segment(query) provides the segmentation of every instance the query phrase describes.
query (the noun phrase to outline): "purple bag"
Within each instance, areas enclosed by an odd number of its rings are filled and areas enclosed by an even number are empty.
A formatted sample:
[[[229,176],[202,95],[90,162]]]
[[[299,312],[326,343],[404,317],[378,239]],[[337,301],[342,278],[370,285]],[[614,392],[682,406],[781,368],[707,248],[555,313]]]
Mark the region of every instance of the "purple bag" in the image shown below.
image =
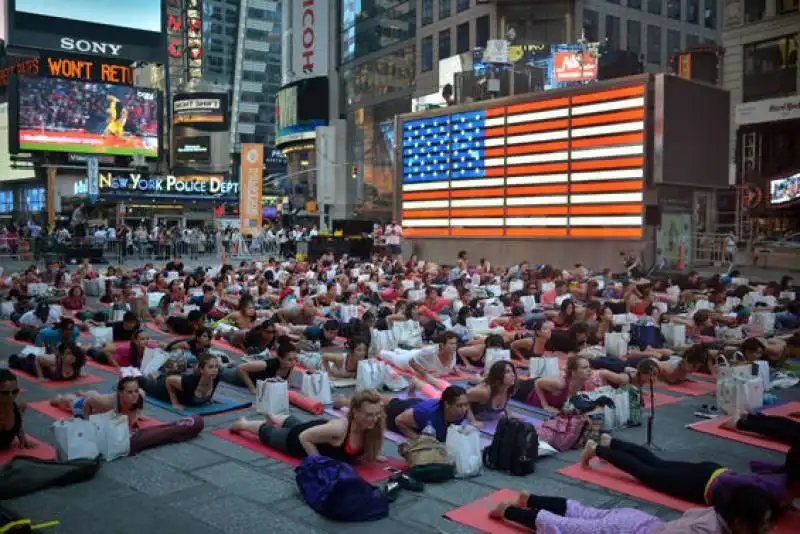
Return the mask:
[[[141,429],[131,434],[130,441],[130,454],[134,455],[146,449],[167,444],[178,443],[190,440],[198,436],[204,427],[204,422],[201,416],[192,415],[172,423]]]
[[[541,424],[537,430],[540,441],[545,442],[560,452],[562,452],[580,447],[589,431],[590,427],[590,422],[588,417],[583,414],[561,414],[558,416],[550,419]]]

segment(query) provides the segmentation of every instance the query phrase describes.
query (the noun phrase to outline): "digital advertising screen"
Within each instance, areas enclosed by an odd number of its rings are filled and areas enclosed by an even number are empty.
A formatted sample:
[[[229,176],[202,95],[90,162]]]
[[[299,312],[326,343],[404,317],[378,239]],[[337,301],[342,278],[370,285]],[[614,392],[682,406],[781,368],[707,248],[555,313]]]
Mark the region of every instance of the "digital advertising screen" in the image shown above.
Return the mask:
[[[139,0],[135,2],[109,2],[104,0],[8,0],[9,26],[8,44],[11,46],[132,60],[162,62],[166,53],[164,37],[164,7],[161,0]]]
[[[770,203],[773,205],[780,205],[789,203],[800,199],[800,172],[791,176],[779,179],[775,179],[770,182]]]
[[[281,88],[277,93],[276,116],[278,125],[276,144],[280,145],[286,143],[315,138],[315,130],[317,126],[324,126],[328,124],[329,105],[328,98],[328,77],[309,78]]]
[[[438,110],[421,116],[405,116],[399,126],[398,140],[401,144],[400,187],[402,225],[406,236],[429,237],[642,238],[643,228],[643,192],[645,172],[645,84],[599,89],[596,85],[545,97],[540,94],[508,99],[508,105],[498,101],[487,101],[479,108]]]
[[[176,163],[183,164],[210,163],[210,136],[195,136],[193,137],[182,137],[176,140],[175,157],[176,155]]]
[[[63,79],[19,76],[12,82],[13,118],[17,135],[10,135],[11,153],[48,151],[104,155],[158,157],[160,137],[160,94],[157,90],[109,84],[85,82]]]
[[[211,131],[225,131],[228,127],[228,96],[224,93],[193,93],[189,94],[178,94],[173,97],[173,124],[177,126],[190,126],[196,129]]]

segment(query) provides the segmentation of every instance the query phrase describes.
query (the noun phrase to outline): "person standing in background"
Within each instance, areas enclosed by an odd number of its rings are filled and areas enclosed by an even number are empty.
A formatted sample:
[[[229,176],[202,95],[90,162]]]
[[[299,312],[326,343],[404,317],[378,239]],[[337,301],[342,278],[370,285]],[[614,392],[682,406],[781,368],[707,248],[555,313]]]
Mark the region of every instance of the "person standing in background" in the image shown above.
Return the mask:
[[[396,219],[392,219],[391,223],[387,225],[384,234],[390,253],[395,259],[400,259],[402,255],[401,250],[401,240],[403,233],[401,226],[397,224]]]

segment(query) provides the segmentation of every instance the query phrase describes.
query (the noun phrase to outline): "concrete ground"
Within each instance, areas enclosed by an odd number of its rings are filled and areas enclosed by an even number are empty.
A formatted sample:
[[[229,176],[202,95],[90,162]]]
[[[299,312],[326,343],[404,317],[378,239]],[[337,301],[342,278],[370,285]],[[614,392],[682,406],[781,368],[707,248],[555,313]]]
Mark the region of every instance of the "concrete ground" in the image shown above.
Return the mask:
[[[93,480],[64,488],[52,489],[3,503],[6,507],[36,521],[59,520],[61,525],[45,531],[50,534],[173,534],[177,532],[243,534],[258,532],[379,532],[383,534],[416,532],[447,533],[476,532],[442,517],[445,512],[504,488],[572,498],[597,507],[634,507],[668,520],[678,517],[680,513],[559,475],[556,471],[578,461],[577,450],[540,460],[535,473],[526,477],[514,477],[490,470],[475,478],[428,485],[423,494],[405,493],[391,507],[390,518],[375,523],[347,524],[329,521],[316,514],[301,500],[294,481],[293,468],[211,435],[212,430],[228,427],[232,421],[241,416],[257,417],[252,410],[206,418],[206,430],[194,441],[148,450],[137,456],[105,464]],[[746,472],[750,459],[782,461],[781,454],[685,429],[685,425],[699,420],[692,414],[700,404],[714,404],[713,396],[685,397],[678,403],[657,408],[654,434],[665,458],[697,461],[707,458]],[[38,439],[52,443],[51,419],[31,409],[24,418],[27,432]],[[46,400],[57,393],[79,389],[74,387],[55,392],[22,380],[24,401]],[[623,430],[615,434],[636,443],[645,442],[644,427]],[[175,414],[146,404],[145,415],[164,421],[176,420]],[[108,390],[117,379],[112,375],[89,367],[88,371],[105,379],[96,389]],[[19,349],[13,344],[0,342],[0,366],[4,366],[8,356]],[[230,398],[246,398],[246,394],[222,384],[217,393]],[[800,400],[800,388],[777,393],[781,401]],[[396,455],[394,444],[385,442],[385,454]],[[12,335],[12,330],[0,325],[0,338]],[[296,416],[309,419],[310,415],[292,408]]]

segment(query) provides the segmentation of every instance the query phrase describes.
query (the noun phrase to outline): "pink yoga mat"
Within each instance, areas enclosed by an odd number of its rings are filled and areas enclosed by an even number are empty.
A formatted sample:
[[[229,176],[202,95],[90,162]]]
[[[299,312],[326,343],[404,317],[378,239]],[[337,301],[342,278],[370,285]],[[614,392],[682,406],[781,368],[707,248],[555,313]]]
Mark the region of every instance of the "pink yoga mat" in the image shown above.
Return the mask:
[[[26,435],[27,440],[36,447],[29,449],[25,449],[19,448],[18,444],[15,440],[10,450],[0,450],[0,465],[4,465],[16,457],[32,457],[44,460],[55,460],[56,452],[52,446],[29,435]]]
[[[226,441],[237,444],[250,450],[292,466],[300,465],[300,459],[294,458],[261,443],[256,435],[248,432],[236,434],[227,429],[218,429],[211,433],[217,437]],[[386,462],[372,465],[360,464],[354,465],[359,475],[368,482],[375,483],[389,478],[394,473],[386,470],[387,467],[399,470],[404,470],[408,467],[406,462],[389,457]]]
[[[30,408],[53,419],[58,420],[66,418],[71,418],[72,414],[57,407],[53,406],[47,401],[39,401],[27,404]],[[140,429],[149,428],[163,425],[164,423],[155,419],[147,417],[140,417],[138,420],[138,425]]]
[[[10,369],[17,377],[30,382],[35,383],[47,389],[62,389],[77,386],[83,386],[101,383],[104,381],[103,378],[89,374],[83,374],[76,380],[67,380],[55,381],[46,379],[42,380],[37,377],[16,369]]]
[[[212,345],[220,349],[238,354],[243,356],[246,355],[245,351],[232,345],[224,339],[216,339],[212,341]]]
[[[516,524],[490,518],[488,513],[500,503],[517,501],[518,492],[506,489],[502,489],[468,504],[445,513],[444,517],[455,522],[483,532],[494,534],[511,534],[530,533],[530,530]]]
[[[170,338],[178,338],[181,336],[162,330],[155,322],[145,322],[145,327],[154,332]]]
[[[687,428],[720,438],[727,439],[750,445],[785,453],[790,449],[789,445],[761,436],[755,434],[745,433],[727,429],[720,426],[731,418],[726,416],[687,425]],[[800,402],[792,402],[787,404],[763,410],[764,415],[781,416],[788,417],[790,412],[796,411],[800,411]],[[800,420],[794,419],[799,422]]]
[[[712,382],[690,380],[679,384],[668,385],[659,383],[656,387],[675,393],[692,396],[697,396],[711,394],[716,394],[716,383]]]

